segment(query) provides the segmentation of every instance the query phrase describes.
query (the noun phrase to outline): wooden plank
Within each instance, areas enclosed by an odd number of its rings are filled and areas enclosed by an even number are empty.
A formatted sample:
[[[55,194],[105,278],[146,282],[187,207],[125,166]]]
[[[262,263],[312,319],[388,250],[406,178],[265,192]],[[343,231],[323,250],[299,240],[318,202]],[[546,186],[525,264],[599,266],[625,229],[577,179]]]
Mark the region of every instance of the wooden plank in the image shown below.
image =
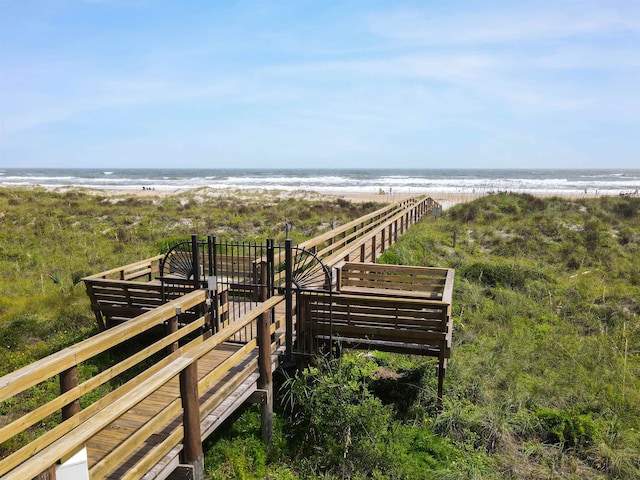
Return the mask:
[[[412,354],[437,357],[440,355],[440,349],[429,345],[424,345],[400,342],[395,342],[358,338],[338,336],[318,335],[318,340],[329,341],[336,343],[348,344],[350,348],[363,349],[370,349],[405,354]]]
[[[424,331],[442,332],[446,331],[446,323],[438,320],[431,321],[427,320],[421,321],[400,318],[396,319],[379,317],[373,316],[334,316],[330,321],[328,316],[324,318],[318,317],[312,317],[310,322],[304,322],[305,326],[315,324],[320,325],[335,326],[350,325],[355,326],[403,329],[407,330]]]
[[[343,280],[341,286],[367,287],[380,288],[386,288],[400,290],[424,290],[424,289],[441,291],[444,287],[445,283],[445,278],[431,278],[412,276],[397,276],[377,274],[372,275],[350,276],[345,277],[343,273]]]
[[[417,266],[395,265],[385,264],[352,262],[345,264],[343,268],[347,271],[360,272],[371,272],[380,271],[385,273],[390,272],[413,275],[426,275],[437,274],[443,277],[447,274],[450,269],[438,267],[421,267]]]
[[[164,440],[154,446],[148,454],[140,458],[141,459],[124,472],[120,469],[115,472],[115,476],[109,477],[121,480],[136,480],[140,478],[156,464],[180,442],[183,436],[183,429],[181,424]]]
[[[405,319],[410,320],[417,319],[445,321],[448,319],[448,311],[446,307],[438,308],[411,308],[404,305],[400,305],[395,308],[391,305],[387,304],[360,305],[356,303],[327,305],[310,302],[310,310],[313,316],[329,318],[331,316],[335,318],[348,317],[349,315],[370,318],[374,318]]]
[[[0,401],[4,400],[53,376],[112,347],[121,343],[161,323],[175,314],[175,307],[180,306],[184,311],[205,301],[206,291],[195,291],[190,294],[172,302],[165,304],[126,323],[103,332],[90,338],[0,378]]]
[[[442,300],[442,293],[431,291],[415,291],[399,290],[383,288],[362,287],[348,286],[342,286],[339,293],[344,293],[358,295],[368,295],[385,296],[407,298],[414,298],[418,299],[420,298],[438,300]]]
[[[332,328],[336,336],[346,336],[354,338],[385,340],[408,343],[444,345],[445,339],[445,332],[408,330],[395,328],[380,328],[365,326],[341,325],[333,325]],[[317,331],[313,323],[310,327],[312,332]]]
[[[106,278],[114,274],[118,274],[123,271],[130,270],[148,264],[152,264],[157,261],[158,261],[164,257],[164,255],[158,255],[136,262],[123,266],[112,269],[94,274],[83,278],[82,280],[89,279]]]

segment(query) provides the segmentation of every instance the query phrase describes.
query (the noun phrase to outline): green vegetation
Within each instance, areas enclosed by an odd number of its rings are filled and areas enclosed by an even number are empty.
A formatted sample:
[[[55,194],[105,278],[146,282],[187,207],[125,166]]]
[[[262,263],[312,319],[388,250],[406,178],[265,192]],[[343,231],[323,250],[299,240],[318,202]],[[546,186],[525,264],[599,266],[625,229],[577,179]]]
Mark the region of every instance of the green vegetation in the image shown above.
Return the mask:
[[[640,200],[631,198],[606,198],[579,200],[500,194],[456,206],[439,219],[428,219],[413,228],[381,258],[381,262],[456,268],[454,303],[454,345],[446,379],[443,411],[435,411],[436,365],[431,359],[370,352],[350,352],[334,362],[322,361],[283,381],[274,453],[270,456],[245,450],[240,462],[237,454],[250,439],[259,440],[258,413],[251,408],[240,416],[241,432],[233,425],[221,435],[206,461],[211,478],[409,478],[636,479],[640,476]],[[255,469],[243,468],[251,462],[258,464]]]
[[[166,197],[146,196],[112,196],[92,195],[78,191],[59,193],[36,189],[0,189],[0,376],[94,333],[96,326],[81,279],[84,276],[153,256],[195,233],[202,235],[213,234],[223,241],[259,241],[270,237],[282,242],[285,236],[284,225],[287,220],[292,224],[291,238],[296,242],[311,238],[324,231],[375,210],[376,204],[353,204],[344,200],[326,201],[290,198],[277,194],[257,193],[249,196],[236,192],[219,192],[203,189]]]
[[[435,410],[436,375],[434,359],[374,352],[349,352],[331,361],[320,359],[304,370],[281,375],[272,450],[261,445],[258,407],[248,407],[207,443],[206,468],[210,478],[261,479],[336,478],[459,479],[511,478],[640,479],[640,199],[627,197],[574,200],[500,194],[456,206],[437,219],[430,218],[413,227],[382,257],[381,262],[455,268],[454,343],[446,379],[443,409]],[[375,206],[302,200],[209,198],[200,191],[177,197],[98,197],[75,192],[0,190],[0,352],[4,373],[93,333],[95,326],[78,277],[150,256],[162,249],[163,238],[182,238],[192,232],[214,233],[225,239],[283,238],[285,220],[292,221],[297,241],[372,210]],[[23,407],[28,409],[29,399],[21,399]]]
[[[38,189],[0,189],[0,375],[6,374],[97,333],[97,325],[81,280],[84,276],[153,256],[195,233],[202,235],[215,234],[222,241],[258,241],[268,237],[284,242],[286,220],[294,226],[290,234],[294,241],[301,241],[374,210],[379,206],[374,204],[354,204],[340,199],[333,201],[309,200],[276,193],[247,193],[201,189],[167,197],[123,195],[93,195],[82,191],[54,192]],[[57,380],[53,379],[30,389],[19,397],[0,402],[0,422],[18,417],[55,396],[60,389]],[[80,378],[86,379],[116,363],[126,352],[110,351],[80,365]],[[59,412],[34,426],[31,433],[36,434],[47,430],[60,421]],[[24,435],[0,445],[0,457],[23,443],[28,436]],[[96,400],[85,395],[83,404]],[[92,395],[98,397],[106,393],[100,389]]]

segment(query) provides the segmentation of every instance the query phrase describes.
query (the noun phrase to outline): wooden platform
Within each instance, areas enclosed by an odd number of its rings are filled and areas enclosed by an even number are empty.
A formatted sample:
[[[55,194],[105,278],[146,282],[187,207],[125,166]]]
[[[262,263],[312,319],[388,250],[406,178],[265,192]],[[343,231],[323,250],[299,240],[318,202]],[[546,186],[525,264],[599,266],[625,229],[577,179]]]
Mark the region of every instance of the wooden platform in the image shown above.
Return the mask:
[[[87,442],[87,450],[91,476],[100,477],[104,470],[109,471],[113,464],[119,464],[118,468],[110,473],[106,478],[120,479],[125,477],[127,471],[136,465],[150,449],[156,448],[168,439],[181,424],[180,388],[177,376],[157,390],[135,407],[117,419]],[[241,346],[225,343],[200,359],[198,363],[198,376],[200,380],[238,350]],[[157,432],[133,449],[127,448],[127,440],[155,419]],[[223,380],[215,385],[215,389],[221,388],[236,372],[229,373]],[[235,371],[241,371],[240,365]],[[250,363],[249,359],[244,363]],[[170,445],[171,449],[176,445]]]
[[[439,360],[439,398],[451,341],[450,300],[453,275],[449,272],[431,272],[422,278],[422,273],[401,266],[390,272],[389,266],[379,267],[373,263],[408,227],[430,211],[434,203],[431,199],[411,199],[392,205],[350,222],[299,246],[315,254],[332,273],[346,264],[342,293],[326,296],[318,290],[305,297],[302,291],[284,300],[280,279],[284,272],[277,273],[272,292],[263,284],[250,285],[245,302],[224,287],[190,291],[181,284],[175,292],[156,280],[162,255],[84,278],[101,333],[0,378],[0,401],[15,401],[43,382],[60,382],[60,395],[44,401],[27,414],[0,424],[0,442],[30,434],[44,420],[54,425],[0,459],[0,480],[47,479],[55,467],[86,447],[90,479],[167,479],[180,463],[202,458],[202,442],[232,413],[255,394],[262,399],[263,420],[272,406],[271,376],[287,346],[287,356],[313,353],[302,349],[300,339],[308,334],[307,343],[315,346],[320,340],[368,343],[368,347],[436,355]],[[126,354],[104,370],[93,373],[90,378],[78,379],[79,365],[111,349],[120,349],[126,341]],[[126,382],[121,377],[135,367],[139,372]],[[292,318],[285,320],[285,304],[293,306]],[[142,335],[149,336],[149,343],[134,341]],[[418,289],[410,276],[421,276]],[[62,410],[62,421],[49,421]],[[94,402],[80,408],[90,395]],[[108,385],[117,379],[117,386]]]

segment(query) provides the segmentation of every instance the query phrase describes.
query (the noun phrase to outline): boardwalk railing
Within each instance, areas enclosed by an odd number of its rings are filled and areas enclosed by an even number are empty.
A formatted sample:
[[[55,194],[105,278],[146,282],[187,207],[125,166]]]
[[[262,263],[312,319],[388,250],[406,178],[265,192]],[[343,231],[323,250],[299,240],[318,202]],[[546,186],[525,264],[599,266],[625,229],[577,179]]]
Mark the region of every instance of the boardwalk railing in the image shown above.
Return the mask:
[[[385,251],[386,247],[397,240],[397,235],[404,233],[409,226],[415,223],[438,207],[438,203],[429,198],[420,199],[410,198],[401,202],[387,206],[372,213],[359,218],[318,236],[311,240],[301,243],[297,247],[311,251],[326,263],[351,255],[360,255],[360,261],[374,261]],[[361,250],[364,244],[364,252]]]
[[[88,279],[105,279],[133,281],[149,281],[153,280],[154,276],[159,273],[159,266],[161,261],[165,256],[161,254],[146,259],[123,266],[115,268],[85,277]]]
[[[262,399],[263,437],[270,435],[271,373],[285,336],[288,355],[295,329],[290,280],[284,297],[269,297],[282,283],[277,273],[275,281],[264,282],[273,259],[273,251],[267,262],[258,254],[241,275],[250,279],[252,307],[238,318],[229,319],[230,292],[241,279],[237,274],[209,289],[196,289],[196,281],[174,282],[181,290],[169,295],[158,276],[165,254],[83,278],[101,328],[112,327],[84,341],[0,378],[0,401],[6,405],[19,404],[22,399],[47,398],[19,419],[0,419],[0,437],[4,455],[0,461],[0,480],[27,480],[52,471],[86,446],[90,478],[153,478],[160,467],[163,479],[176,467],[179,457],[202,475],[202,442],[228,413],[239,406],[253,391]],[[451,340],[450,297],[453,276],[447,273],[443,282],[424,281],[424,293],[408,300],[392,294],[393,286],[369,284],[377,267],[369,266],[358,271],[354,264],[375,261],[407,228],[440,206],[430,198],[403,200],[332,230],[296,247],[311,254],[342,289],[369,287],[371,295],[325,295],[320,289],[310,296],[300,289],[296,321],[300,323],[299,339],[314,345],[319,341],[369,342],[369,346],[394,348],[410,342],[416,352],[438,356],[440,368],[439,397]],[[422,301],[427,289],[443,286],[443,300]],[[290,247],[276,247],[276,264],[292,253]],[[207,267],[227,260],[209,256],[200,265]],[[411,281],[394,282],[398,290],[411,289]],[[345,276],[347,272],[357,272],[361,280]],[[416,274],[399,268],[391,274]],[[42,394],[57,387],[59,395]],[[382,298],[373,290],[387,288]],[[233,407],[224,406],[235,397]],[[327,337],[322,331],[326,326],[330,331]]]
[[[27,414],[0,428],[0,443],[25,435],[30,428],[62,410],[62,422],[33,439],[22,439],[27,444],[0,460],[0,478],[22,480],[36,477],[46,467],[68,458],[84,446],[86,442],[123,414],[137,405],[172,379],[181,378],[181,384],[192,382],[198,360],[253,322],[257,333],[263,314],[270,312],[283,298],[272,297],[239,321],[210,337],[197,333],[209,322],[208,313],[182,328],[170,328],[171,332],[150,344],[144,343],[138,351],[128,350],[124,359],[89,378],[78,380],[79,364],[92,362],[99,355],[163,324],[175,324],[180,312],[198,307],[207,312],[207,292],[200,289],[171,302],[3,377],[0,381],[0,401],[17,400],[41,383],[54,381],[59,377],[61,394]],[[257,338],[249,340],[223,363],[195,383],[196,399],[185,397],[187,391],[194,391],[193,386],[187,385],[173,401],[147,422],[140,432],[91,467],[91,479],[106,478],[110,471],[122,463],[123,457],[137,449],[146,439],[160,430],[183,410],[184,426],[176,427],[157,448],[130,469],[131,473],[118,478],[140,478],[141,465],[153,466],[173,449],[194,449],[201,440],[200,421],[225,398],[220,395],[210,395],[206,401],[198,401],[222,376],[250,354],[256,355],[252,367],[243,370],[249,373],[257,368],[258,357],[255,353]],[[100,397],[100,387],[127,373],[132,377],[116,389]],[[276,332],[277,324],[267,325],[267,339]],[[274,347],[269,340],[268,357]]]

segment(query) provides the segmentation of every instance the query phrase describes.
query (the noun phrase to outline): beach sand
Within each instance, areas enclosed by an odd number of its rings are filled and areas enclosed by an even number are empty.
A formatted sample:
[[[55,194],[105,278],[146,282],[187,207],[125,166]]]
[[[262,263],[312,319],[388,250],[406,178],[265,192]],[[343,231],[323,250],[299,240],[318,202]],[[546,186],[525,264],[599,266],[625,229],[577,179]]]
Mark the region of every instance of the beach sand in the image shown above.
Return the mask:
[[[406,193],[381,194],[357,192],[325,192],[309,191],[255,190],[219,189],[210,188],[161,190],[115,189],[111,190],[101,189],[86,189],[58,188],[57,191],[77,190],[95,195],[112,196],[123,196],[132,195],[142,197],[163,197],[184,194],[193,194],[205,197],[222,197],[233,196],[241,198],[264,195],[273,195],[279,198],[304,198],[313,200],[342,198],[354,202],[394,203],[412,197],[431,197],[445,209],[456,204],[471,201],[484,195],[483,194],[438,192],[422,193],[418,192]]]
[[[309,191],[259,190],[216,188],[183,188],[168,190],[116,189],[111,190],[103,189],[91,189],[67,187],[53,189],[57,191],[68,191],[73,190],[96,195],[111,196],[125,196],[130,195],[148,197],[162,197],[186,194],[200,195],[204,197],[227,197],[232,196],[241,199],[248,199],[252,197],[272,195],[279,198],[304,198],[313,200],[342,198],[354,202],[394,203],[412,197],[430,197],[441,205],[445,209],[459,203],[469,202],[488,194],[488,192],[465,191],[457,192],[405,192],[389,194],[366,193],[360,192],[325,192]],[[553,194],[541,194],[537,196],[559,196],[573,198],[582,197],[582,195],[570,194],[560,192]]]

